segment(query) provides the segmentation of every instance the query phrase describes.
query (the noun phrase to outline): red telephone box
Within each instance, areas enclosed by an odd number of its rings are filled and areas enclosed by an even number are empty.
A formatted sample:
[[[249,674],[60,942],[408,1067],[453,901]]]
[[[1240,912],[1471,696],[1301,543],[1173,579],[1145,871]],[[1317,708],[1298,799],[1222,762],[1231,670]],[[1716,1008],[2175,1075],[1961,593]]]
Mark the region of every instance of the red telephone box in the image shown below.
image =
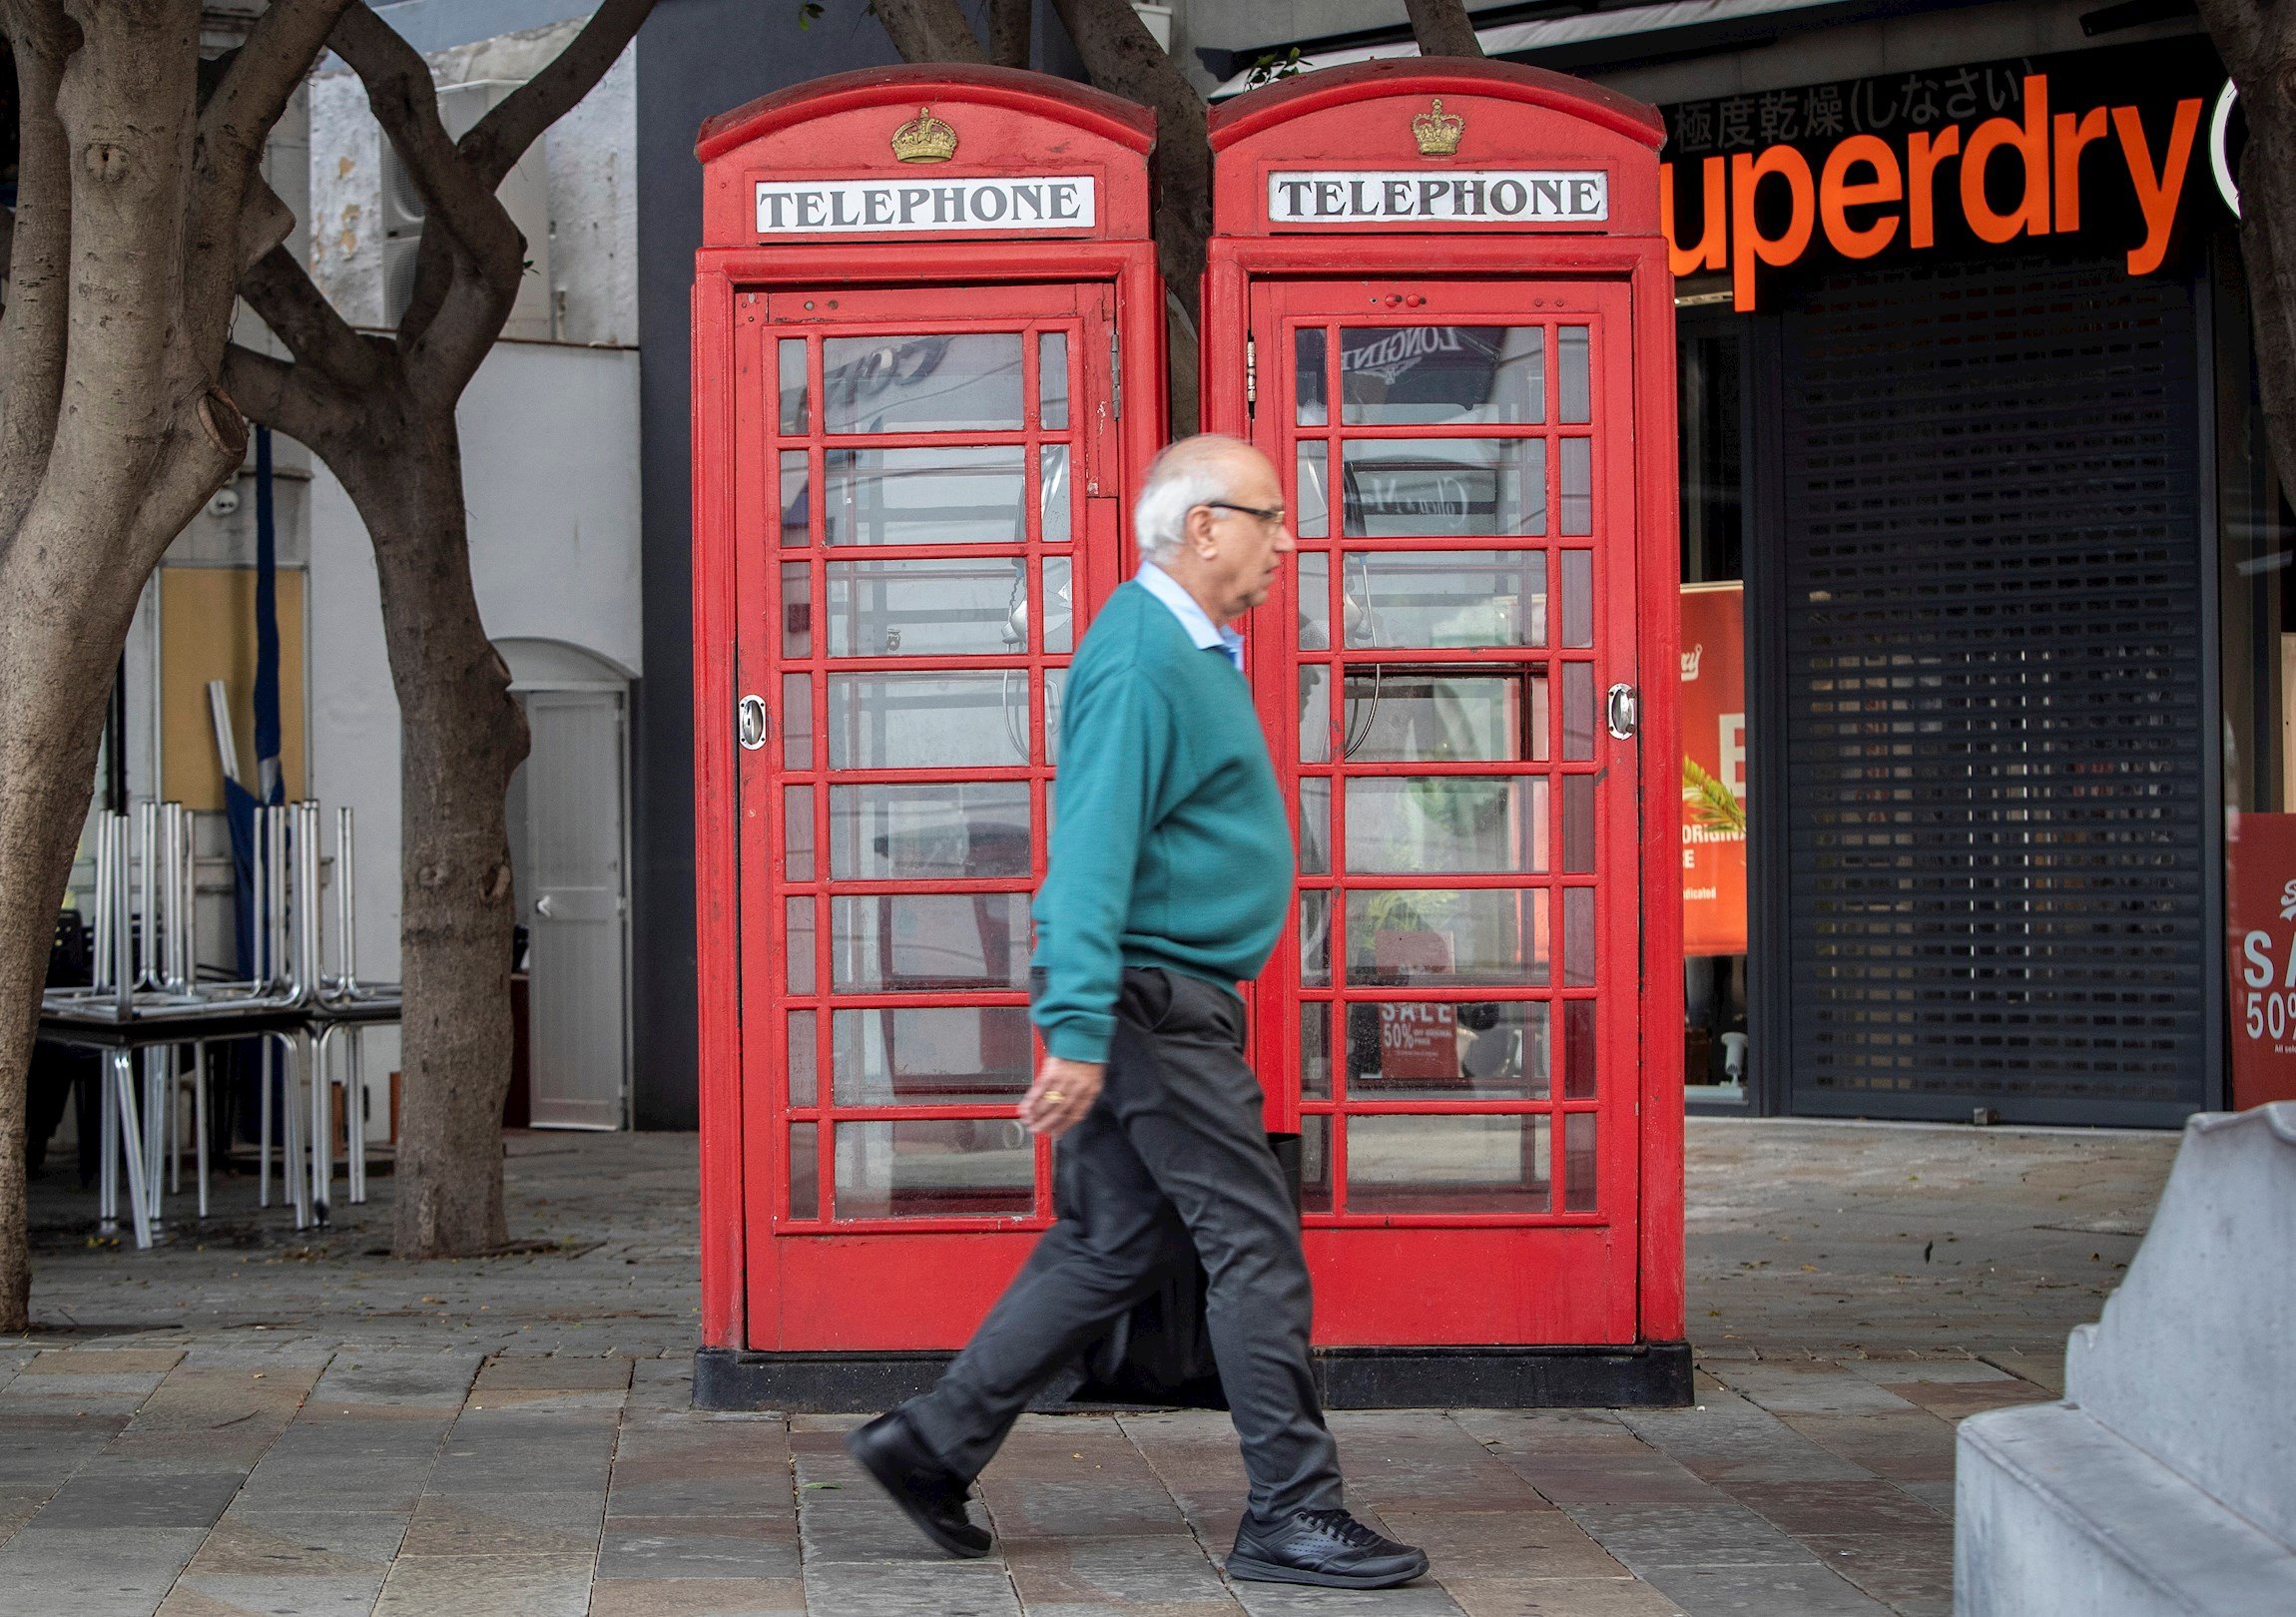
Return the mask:
[[[1151,113],[1082,86],[998,68],[882,69],[830,78],[755,102],[704,127],[705,227],[694,294],[695,432],[694,555],[704,1330],[696,1399],[721,1406],[873,1407],[928,1381],[942,1353],[961,1345],[1051,1219],[1049,1153],[1014,1121],[1034,1060],[1027,1013],[1028,899],[1043,874],[1064,670],[1092,610],[1129,572],[1120,521],[1165,422],[1162,296],[1147,229]]]
[[[1272,1131],[1301,1134],[1303,1211],[1332,1402],[1685,1402],[1676,686],[1677,532],[1672,289],[1657,213],[1659,117],[1624,97],[1539,69],[1476,60],[1392,60],[1321,71],[1236,98],[1212,114],[1216,218],[1204,299],[1204,423],[1254,440],[1283,470],[1300,551],[1282,592],[1248,624],[1255,689],[1298,819],[1303,878],[1294,923],[1258,987],[1257,1056]]]

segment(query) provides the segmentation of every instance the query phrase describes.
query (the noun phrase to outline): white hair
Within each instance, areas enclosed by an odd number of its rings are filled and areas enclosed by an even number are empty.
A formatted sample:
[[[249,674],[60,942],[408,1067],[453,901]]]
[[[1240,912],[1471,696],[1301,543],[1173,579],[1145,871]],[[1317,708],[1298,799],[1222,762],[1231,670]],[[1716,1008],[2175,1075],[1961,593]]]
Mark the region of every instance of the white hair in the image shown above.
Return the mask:
[[[1133,510],[1134,534],[1142,558],[1160,563],[1175,557],[1184,543],[1188,513],[1196,507],[1225,497],[1232,490],[1235,461],[1251,447],[1239,438],[1209,432],[1178,440],[1160,451],[1150,463]]]

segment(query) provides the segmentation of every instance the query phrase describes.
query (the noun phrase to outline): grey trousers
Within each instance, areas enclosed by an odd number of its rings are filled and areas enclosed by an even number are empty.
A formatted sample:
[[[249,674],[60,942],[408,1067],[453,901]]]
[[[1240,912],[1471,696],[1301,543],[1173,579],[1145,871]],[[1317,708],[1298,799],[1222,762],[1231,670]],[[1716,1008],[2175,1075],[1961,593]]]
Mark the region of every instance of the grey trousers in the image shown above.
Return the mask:
[[[1056,1144],[1057,1221],[934,1389],[904,1406],[917,1434],[956,1473],[968,1479],[984,1468],[1031,1397],[1193,1254],[1207,1276],[1206,1323],[1248,1472],[1251,1515],[1270,1526],[1300,1509],[1340,1507],[1343,1495],[1335,1444],[1326,1427],[1310,1369],[1311,1293],[1295,1207],[1263,1129],[1261,1088],[1243,1058],[1244,1010],[1232,993],[1180,973],[1127,969],[1102,1094],[1091,1112]]]

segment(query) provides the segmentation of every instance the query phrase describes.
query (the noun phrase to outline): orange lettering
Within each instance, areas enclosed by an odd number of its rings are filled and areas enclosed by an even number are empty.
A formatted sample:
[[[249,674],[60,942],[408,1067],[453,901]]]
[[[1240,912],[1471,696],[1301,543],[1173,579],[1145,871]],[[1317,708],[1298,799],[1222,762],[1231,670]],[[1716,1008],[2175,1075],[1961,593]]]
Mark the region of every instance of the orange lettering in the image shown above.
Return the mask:
[[[1789,146],[1772,146],[1755,158],[1739,153],[1732,158],[1732,222],[1731,229],[1734,307],[1741,312],[1755,307],[1755,260],[1774,267],[1794,263],[1807,248],[1814,226],[1814,187],[1808,163],[1801,153]],[[1791,198],[1791,211],[1785,234],[1775,239],[1761,236],[1755,220],[1755,199],[1761,179],[1774,175],[1787,181]]]
[[[2054,118],[2055,140],[2053,162],[2055,208],[2054,225],[2058,233],[2074,233],[2080,229],[2079,165],[2082,148],[2107,134],[2107,108],[2097,107],[2075,120],[2074,115],[2061,113]]]
[[[2021,126],[2000,117],[1986,121],[1972,134],[1963,159],[1961,186],[1965,215],[1974,233],[1989,244],[2002,245],[2021,233],[2041,237],[2050,231],[2047,92],[2045,76],[2029,75],[2023,80],[2025,121]],[[1995,151],[2005,147],[2019,157],[2023,174],[2022,196],[2014,212],[2005,215],[1995,213],[1986,192],[1987,165]]]
[[[1662,164],[1659,182],[1659,205],[1662,229],[1667,241],[1670,272],[1678,277],[1699,270],[1720,270],[1725,267],[1727,248],[1726,226],[1725,163],[1721,157],[1704,159],[1702,166],[1703,209],[1701,239],[1694,248],[1685,253],[1677,244],[1677,220],[1674,197],[1674,164]]]
[[[1901,201],[1903,194],[1902,172],[1896,155],[1887,143],[1873,135],[1855,135],[1844,140],[1828,155],[1819,184],[1819,211],[1828,241],[1844,258],[1867,259],[1881,252],[1894,238],[1901,222],[1897,216],[1882,217],[1863,229],[1852,228],[1847,216],[1847,209]],[[1856,164],[1868,165],[1876,177],[1871,181],[1851,182],[1847,172]]]
[[[1909,242],[1915,249],[1935,246],[1934,215],[1934,174],[1945,159],[1955,156],[1960,151],[1961,133],[1958,126],[1942,130],[1934,139],[1922,131],[1910,135],[1908,152],[1909,186]]]
[[[2146,274],[2158,269],[2164,260],[2202,109],[2199,99],[2186,99],[2177,103],[2167,150],[2157,177],[2152,168],[2145,134],[2137,109],[2125,106],[2112,108],[2112,118],[2145,221],[2146,236],[2142,245],[2127,254],[2127,268],[2130,274]]]

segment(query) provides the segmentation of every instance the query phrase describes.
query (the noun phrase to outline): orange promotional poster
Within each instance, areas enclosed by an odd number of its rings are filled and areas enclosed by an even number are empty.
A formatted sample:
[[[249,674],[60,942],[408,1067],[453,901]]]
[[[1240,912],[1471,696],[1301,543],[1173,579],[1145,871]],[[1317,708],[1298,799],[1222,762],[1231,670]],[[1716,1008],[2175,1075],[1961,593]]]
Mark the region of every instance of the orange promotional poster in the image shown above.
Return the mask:
[[[2227,839],[2226,914],[2232,1011],[2230,1032],[2232,1107],[2241,1110],[2273,1100],[2296,1099],[2296,813],[2242,812],[2233,817]]]
[[[1746,738],[1742,584],[1733,583],[1684,585],[1681,598],[1682,866],[1685,954],[1696,956],[1741,954],[1747,950]]]

